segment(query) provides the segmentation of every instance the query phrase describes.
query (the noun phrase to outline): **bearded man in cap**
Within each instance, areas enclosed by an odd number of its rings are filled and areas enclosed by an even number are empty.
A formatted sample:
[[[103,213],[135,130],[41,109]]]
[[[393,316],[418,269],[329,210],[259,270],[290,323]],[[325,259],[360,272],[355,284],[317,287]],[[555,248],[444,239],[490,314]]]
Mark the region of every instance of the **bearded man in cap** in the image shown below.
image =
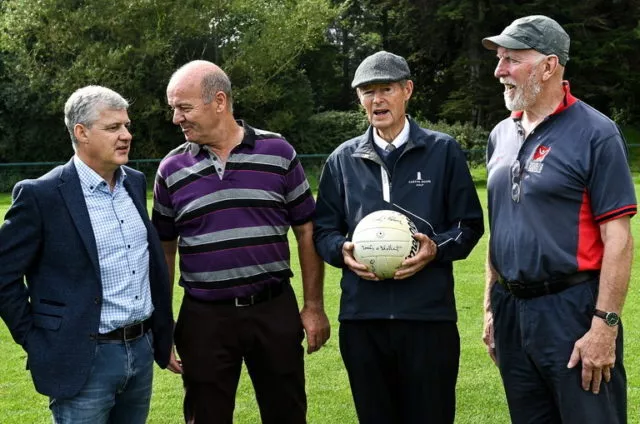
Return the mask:
[[[445,134],[422,128],[406,114],[406,107],[413,91],[409,68],[404,58],[382,50],[366,58],[357,68],[352,84],[371,124],[365,133],[340,145],[328,158],[319,183],[314,238],[318,252],[328,264],[342,268],[340,322],[340,349],[349,377],[359,423],[454,423],[455,391],[459,361],[460,347],[453,287],[452,262],[468,255],[484,232],[482,211],[464,154],[456,140]],[[354,259],[351,237],[357,223],[368,214],[384,209],[402,212],[416,224],[418,232],[414,237],[420,242],[420,249],[415,256],[405,260],[392,279],[381,280]]]
[[[486,279],[484,340],[501,373],[513,423],[626,423],[626,380],[623,362],[623,335],[620,317],[629,282],[633,245],[629,221],[637,209],[634,188],[627,162],[625,140],[615,123],[571,94],[569,83],[562,79],[569,54],[569,36],[557,22],[545,16],[528,16],[515,21],[498,36],[485,38],[482,45],[497,52],[498,62],[494,75],[505,87],[504,100],[512,115],[498,124],[490,135],[487,150],[489,212],[491,233]]]

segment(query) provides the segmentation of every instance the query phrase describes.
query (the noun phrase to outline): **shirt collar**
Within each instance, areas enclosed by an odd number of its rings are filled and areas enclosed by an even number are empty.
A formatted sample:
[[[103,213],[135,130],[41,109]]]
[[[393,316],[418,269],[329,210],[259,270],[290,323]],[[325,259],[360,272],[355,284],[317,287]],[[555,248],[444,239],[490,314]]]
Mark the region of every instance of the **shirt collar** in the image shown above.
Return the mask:
[[[110,184],[106,181],[91,168],[87,165],[76,155],[74,155],[73,160],[82,186],[90,192],[92,193],[99,188],[101,183],[105,182],[104,186],[106,187]],[[127,175],[123,167],[119,167],[115,172],[116,180],[116,188],[122,185],[123,182]]]
[[[549,116],[558,114],[562,112],[571,106],[579,100],[571,94],[569,81],[565,80],[562,83],[562,88],[564,92],[564,98],[553,112]],[[523,111],[515,111],[511,113],[511,118],[515,120],[521,120],[523,113]]]
[[[406,143],[409,138],[410,126],[407,118],[405,117],[404,127],[401,131],[392,142],[396,149],[400,147]],[[385,149],[389,143],[378,135],[374,127],[372,131],[373,135],[373,141],[380,149],[385,150]]]

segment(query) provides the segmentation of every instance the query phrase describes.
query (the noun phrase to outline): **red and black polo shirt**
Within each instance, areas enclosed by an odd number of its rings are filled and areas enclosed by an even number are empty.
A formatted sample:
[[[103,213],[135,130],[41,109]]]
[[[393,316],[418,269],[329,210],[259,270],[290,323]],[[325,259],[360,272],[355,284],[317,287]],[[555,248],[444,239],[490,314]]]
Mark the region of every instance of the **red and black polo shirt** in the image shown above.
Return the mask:
[[[634,187],[627,159],[626,143],[617,125],[603,114],[571,95],[569,85],[564,82],[565,98],[558,108],[532,131],[525,140],[520,122],[523,112],[516,112],[496,126],[490,135],[487,148],[488,190],[490,229],[490,258],[495,269],[504,279],[535,282],[583,271],[600,269],[603,255],[603,247],[599,226],[605,222],[636,213],[637,206]]]

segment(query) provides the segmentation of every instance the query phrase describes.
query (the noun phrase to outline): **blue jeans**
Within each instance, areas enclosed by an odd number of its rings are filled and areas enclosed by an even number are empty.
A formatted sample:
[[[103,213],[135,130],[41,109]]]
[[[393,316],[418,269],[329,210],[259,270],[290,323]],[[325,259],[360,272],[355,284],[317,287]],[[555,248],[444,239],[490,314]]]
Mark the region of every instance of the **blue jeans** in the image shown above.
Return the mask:
[[[77,395],[69,399],[50,399],[50,408],[52,412],[54,424],[145,424],[148,414],[152,388],[153,368],[153,335],[149,330],[144,336],[128,342],[112,341],[102,341],[97,344],[92,369],[86,383]]]

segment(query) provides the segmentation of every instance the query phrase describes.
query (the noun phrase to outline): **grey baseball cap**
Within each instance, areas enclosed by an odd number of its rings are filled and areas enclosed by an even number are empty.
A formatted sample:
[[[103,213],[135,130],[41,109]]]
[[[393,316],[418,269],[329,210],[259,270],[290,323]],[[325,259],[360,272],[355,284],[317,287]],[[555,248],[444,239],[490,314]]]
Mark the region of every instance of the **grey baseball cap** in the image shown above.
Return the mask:
[[[540,15],[533,15],[517,19],[504,29],[500,35],[485,38],[481,41],[484,47],[491,50],[495,50],[499,47],[515,50],[533,49],[546,55],[554,55],[558,56],[560,64],[565,66],[569,58],[569,52],[570,40],[569,36],[559,24],[554,20],[546,16]]]
[[[406,60],[402,57],[386,51],[381,51],[369,56],[362,61],[356,70],[351,86],[354,88],[367,84],[386,82],[394,82],[408,79],[410,76],[410,71]]]

